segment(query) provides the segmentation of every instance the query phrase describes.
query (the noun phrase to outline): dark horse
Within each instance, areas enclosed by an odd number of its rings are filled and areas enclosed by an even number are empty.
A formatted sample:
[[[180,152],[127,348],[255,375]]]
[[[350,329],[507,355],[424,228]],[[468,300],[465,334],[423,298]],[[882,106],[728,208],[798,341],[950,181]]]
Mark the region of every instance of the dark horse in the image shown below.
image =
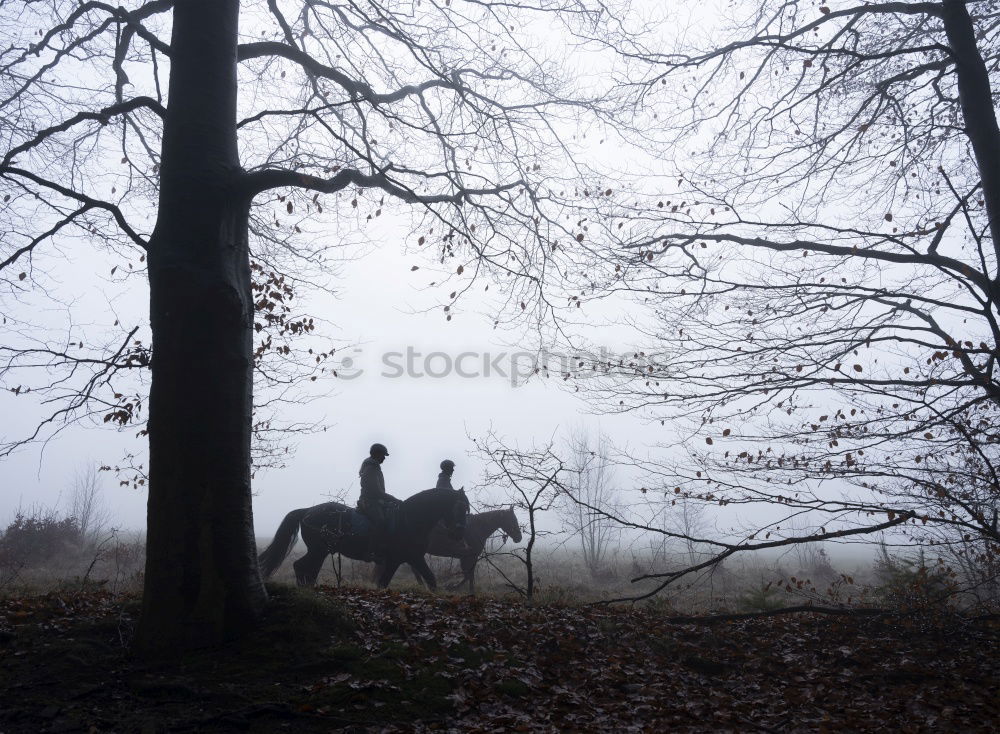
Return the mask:
[[[339,553],[355,560],[368,560],[368,534],[371,529],[369,521],[358,512],[340,503],[331,502],[289,512],[281,523],[271,544],[259,556],[261,572],[265,579],[271,576],[293,549],[300,530],[308,552],[293,564],[298,585],[314,585],[324,560],[330,553]],[[381,588],[387,587],[402,562],[407,562],[431,589],[436,589],[436,579],[424,559],[431,531],[439,521],[445,526],[447,534],[460,542],[468,519],[469,503],[463,490],[428,489],[400,502],[390,520],[385,545],[379,549],[386,561],[377,582]]]
[[[505,510],[496,510],[470,515],[464,531],[463,542],[454,538],[443,525],[439,524],[431,531],[426,551],[429,555],[459,559],[463,575],[462,580],[450,588],[456,588],[464,583],[468,583],[470,595],[474,592],[474,573],[476,565],[484,550],[487,539],[500,529],[516,543],[520,542],[522,538],[521,529],[512,507]],[[378,579],[384,571],[380,563],[376,568],[375,574]],[[414,572],[419,581],[420,575],[415,567]]]

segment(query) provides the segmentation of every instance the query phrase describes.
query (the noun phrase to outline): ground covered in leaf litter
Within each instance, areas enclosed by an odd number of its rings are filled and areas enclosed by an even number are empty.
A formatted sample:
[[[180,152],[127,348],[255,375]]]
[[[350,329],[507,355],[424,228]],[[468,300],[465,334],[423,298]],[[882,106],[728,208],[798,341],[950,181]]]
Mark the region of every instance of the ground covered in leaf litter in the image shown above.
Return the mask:
[[[132,659],[127,650],[138,602],[95,592],[0,599],[0,732],[323,731],[736,731],[994,731],[1000,708],[1000,630],[995,623],[931,620],[915,615],[886,619],[802,615],[704,624],[675,624],[653,611],[619,607],[541,606],[530,608],[511,601],[323,587],[316,591],[271,587],[273,599],[259,633],[238,643],[155,664]]]

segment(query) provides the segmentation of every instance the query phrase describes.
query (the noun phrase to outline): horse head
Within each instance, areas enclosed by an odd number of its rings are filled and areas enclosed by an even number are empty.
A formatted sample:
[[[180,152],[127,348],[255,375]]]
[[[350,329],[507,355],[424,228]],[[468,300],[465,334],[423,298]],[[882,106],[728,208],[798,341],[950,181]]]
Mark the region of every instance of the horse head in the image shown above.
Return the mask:
[[[519,543],[522,539],[522,532],[512,505],[511,505],[503,516],[501,530],[509,536],[514,543]]]
[[[470,504],[466,495],[464,489],[454,490],[454,500],[449,511],[445,514],[444,521],[448,536],[453,540],[458,541],[463,540],[470,509]]]

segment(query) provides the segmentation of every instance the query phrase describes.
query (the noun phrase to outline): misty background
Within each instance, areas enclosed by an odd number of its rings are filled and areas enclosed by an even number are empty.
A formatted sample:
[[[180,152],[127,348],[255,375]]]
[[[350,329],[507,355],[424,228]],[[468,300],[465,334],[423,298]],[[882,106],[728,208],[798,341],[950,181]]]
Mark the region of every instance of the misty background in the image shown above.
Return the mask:
[[[320,328],[335,338],[347,366],[322,381],[306,403],[283,408],[283,418],[318,427],[291,439],[285,467],[261,470],[254,479],[254,511],[257,536],[267,538],[287,511],[340,497],[353,505],[359,491],[357,471],[372,442],[387,444],[391,455],[383,467],[388,491],[401,499],[434,485],[443,458],[456,460],[455,487],[465,485],[475,506],[504,502],[504,494],[490,487],[479,487],[483,464],[470,439],[491,429],[515,442],[563,440],[573,429],[612,435],[617,443],[641,446],[651,424],[634,415],[594,415],[584,399],[556,375],[531,376],[527,355],[538,353],[528,334],[493,328],[490,295],[477,280],[450,322],[444,318],[437,297],[442,287],[429,286],[448,277],[427,256],[403,249],[408,223],[381,221],[369,247],[359,243],[335,272],[330,294],[314,294],[301,309],[323,322]],[[68,499],[75,474],[89,466],[117,466],[126,452],[141,450],[134,425],[117,431],[90,420],[83,425],[70,425],[52,441],[23,448],[0,464],[0,522],[7,523],[20,508],[60,506]],[[88,323],[104,323],[116,312],[145,309],[145,284],[136,278],[125,292],[102,276],[115,266],[90,249],[62,264],[63,284],[77,290],[67,341],[82,337]],[[114,470],[99,474],[116,525],[137,531],[145,526],[145,490],[122,485]],[[30,430],[39,417],[36,407],[6,392],[0,394],[0,410],[7,436]],[[425,366],[437,375],[448,363],[433,351],[454,357],[472,351],[461,366],[476,377],[460,377],[453,368],[443,378],[424,374]],[[407,349],[414,350],[419,376],[399,373],[386,365],[405,365]],[[606,336],[621,338],[608,349],[625,349],[625,329],[605,328]]]

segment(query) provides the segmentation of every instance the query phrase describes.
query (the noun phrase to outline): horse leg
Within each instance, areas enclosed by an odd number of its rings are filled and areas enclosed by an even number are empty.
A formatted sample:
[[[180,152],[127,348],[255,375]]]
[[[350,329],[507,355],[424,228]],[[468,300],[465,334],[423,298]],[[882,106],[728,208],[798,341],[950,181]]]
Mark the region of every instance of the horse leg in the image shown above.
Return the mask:
[[[382,573],[378,580],[378,587],[383,589],[387,588],[397,570],[401,564],[401,561],[395,559],[391,560],[387,559],[383,568]]]
[[[421,577],[431,591],[436,591],[437,587],[436,578],[425,560],[422,556],[409,561],[410,567],[414,570],[419,580]]]
[[[416,580],[422,587],[426,587],[427,585],[419,570],[415,564],[408,562],[407,566],[408,565]]]
[[[327,555],[327,551],[317,551],[309,548],[304,556],[293,563],[298,586],[314,586],[320,571]]]

